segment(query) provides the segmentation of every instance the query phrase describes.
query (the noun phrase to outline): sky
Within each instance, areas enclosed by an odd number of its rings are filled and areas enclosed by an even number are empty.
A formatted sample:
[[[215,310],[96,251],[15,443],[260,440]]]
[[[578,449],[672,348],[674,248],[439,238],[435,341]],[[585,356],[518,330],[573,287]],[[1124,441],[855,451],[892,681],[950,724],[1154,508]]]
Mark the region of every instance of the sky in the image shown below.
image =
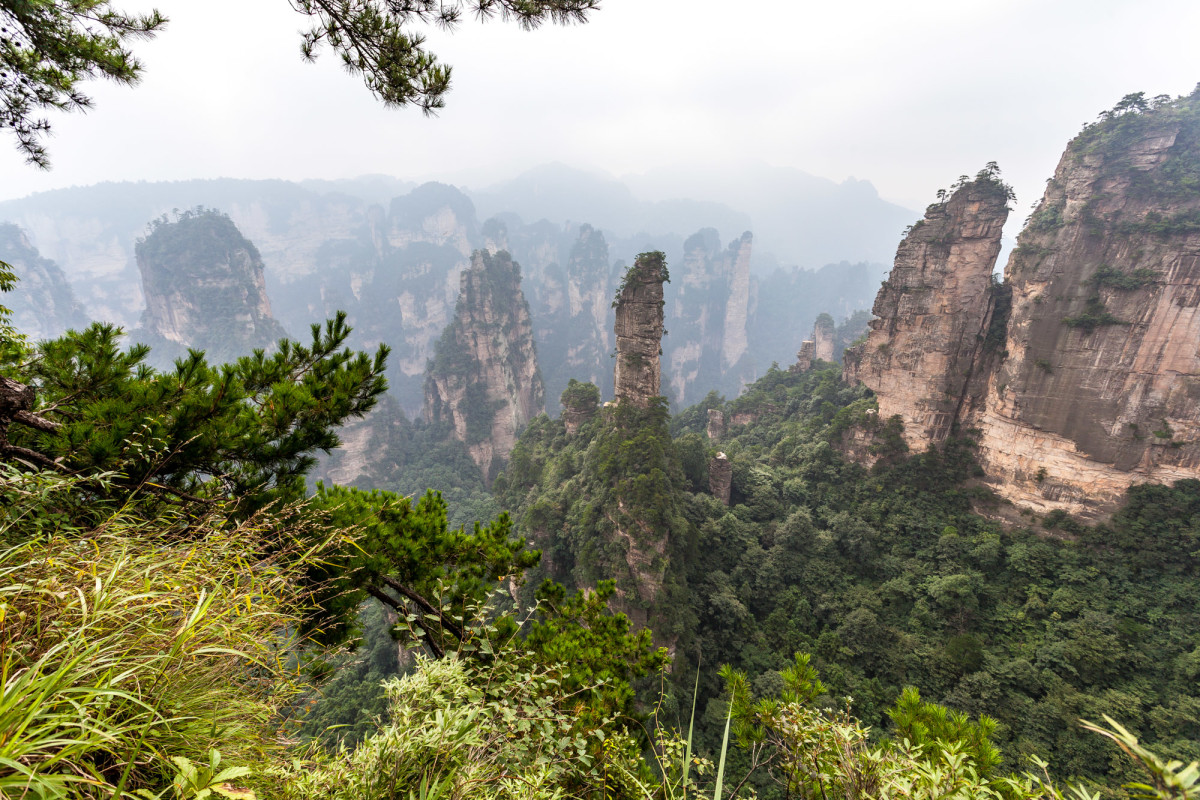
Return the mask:
[[[1080,128],[1127,93],[1184,95],[1200,82],[1200,4],[1190,0],[844,0],[818,3],[805,0],[604,0],[587,25],[524,31],[502,23],[468,21],[454,33],[430,31],[431,48],[455,70],[446,108],[430,119],[414,109],[386,109],[326,51],[315,65],[300,60],[298,39],[306,21],[283,0],[115,0],[120,9],[160,8],[172,22],[154,41],[133,44],[146,69],[140,86],[87,85],[96,107],[85,114],[54,114],[50,172],[28,167],[14,147],[0,148],[0,201],[54,188],[106,181],[229,177],[303,179],[385,174],[411,180],[439,180],[478,188],[552,160],[618,177],[666,166],[724,170],[752,159],[836,180],[868,179],[885,199],[918,210],[933,200],[937,190],[995,159],[1016,190],[1021,211],[1037,200],[1066,143]]]

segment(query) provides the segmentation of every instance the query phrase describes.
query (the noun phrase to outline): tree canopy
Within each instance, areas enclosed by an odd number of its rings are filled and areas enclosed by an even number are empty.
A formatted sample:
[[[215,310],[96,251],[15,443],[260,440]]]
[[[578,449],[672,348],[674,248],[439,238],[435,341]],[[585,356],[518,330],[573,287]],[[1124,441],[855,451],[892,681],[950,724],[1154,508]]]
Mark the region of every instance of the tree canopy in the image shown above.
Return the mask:
[[[110,0],[0,0],[0,130],[10,130],[28,163],[47,169],[50,157],[42,141],[50,131],[50,120],[40,115],[48,109],[83,110],[92,102],[80,89],[81,82],[100,76],[128,86],[139,82],[143,66],[128,47],[131,41],[152,37],[166,26],[167,18],[157,10],[142,14],[119,11]],[[589,12],[599,7],[599,0],[288,0],[293,9],[309,18],[312,24],[302,37],[301,48],[305,60],[314,60],[322,45],[334,50],[349,73],[361,76],[369,90],[387,106],[418,105],[426,114],[442,107],[451,82],[451,66],[440,63],[417,26],[434,26],[452,30],[470,13],[481,19],[498,18],[531,30],[548,21],[563,24],[586,21]]]

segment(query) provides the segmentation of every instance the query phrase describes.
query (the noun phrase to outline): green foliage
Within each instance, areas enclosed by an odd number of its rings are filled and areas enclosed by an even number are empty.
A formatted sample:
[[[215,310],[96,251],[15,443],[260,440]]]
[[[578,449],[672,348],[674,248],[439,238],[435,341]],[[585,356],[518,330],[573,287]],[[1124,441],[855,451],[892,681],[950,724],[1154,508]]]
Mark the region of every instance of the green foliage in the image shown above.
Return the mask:
[[[362,76],[368,89],[387,106],[416,105],[427,113],[444,106],[444,96],[450,87],[451,70],[425,48],[425,36],[411,29],[417,24],[433,24],[449,30],[458,26],[467,9],[482,20],[498,15],[503,19],[514,19],[523,29],[534,29],[546,21],[562,24],[586,21],[588,13],[598,7],[598,0],[455,0],[448,2],[421,0],[399,4],[367,0],[296,0],[292,7],[314,20],[313,27],[304,34],[302,49],[306,59],[313,60],[320,45],[325,44],[335,50],[347,72]]]
[[[1106,265],[1100,265],[1087,282],[1098,288],[1103,287],[1121,290],[1136,290],[1157,282],[1161,276],[1154,270],[1146,268],[1140,268],[1130,271],[1126,271]]]
[[[599,407],[601,398],[599,389],[593,383],[583,382],[571,378],[566,389],[562,393],[560,400],[561,405],[565,408],[578,411],[593,411]]]
[[[329,754],[316,751],[276,768],[265,783],[271,796],[289,800],[366,800],[401,797],[479,798],[483,800],[552,800],[563,797],[620,799],[641,796],[629,790],[636,777],[654,780],[642,763],[638,746],[607,719],[595,720],[577,714],[579,698],[562,688],[559,671],[540,666],[519,650],[508,650],[485,667],[463,659],[419,660],[415,673],[386,683],[390,722],[355,751]]]
[[[1087,334],[1091,334],[1098,327],[1111,325],[1126,324],[1107,310],[1101,297],[1097,294],[1089,297],[1083,310],[1080,314],[1063,317],[1062,323],[1071,328],[1081,330]]]
[[[35,0],[28,2],[6,2],[0,8],[0,89],[0,129],[11,129],[17,140],[17,146],[29,163],[46,169],[49,165],[48,153],[39,140],[51,132],[48,120],[35,116],[47,109],[80,110],[90,107],[91,100],[78,89],[79,82],[100,76],[127,85],[138,82],[142,67],[127,48],[127,40],[151,37],[165,26],[167,20],[156,9],[144,14],[128,14],[115,9],[109,0],[69,0],[62,2]]]
[[[721,654],[757,693],[774,690],[792,664],[784,653],[810,652],[832,694],[854,697],[850,711],[865,727],[893,736],[887,711],[908,685],[949,713],[996,719],[987,737],[1004,755],[999,767],[977,749],[971,769],[1016,770],[1026,755],[1047,758],[1055,774],[1112,782],[1127,780],[1128,767],[1101,754],[1097,740],[1075,727],[1077,717],[1107,713],[1146,720],[1147,739],[1186,758],[1200,758],[1200,729],[1189,714],[1200,705],[1187,676],[1200,673],[1187,632],[1200,624],[1196,553],[1200,551],[1200,482],[1131,490],[1126,508],[1100,529],[1055,519],[1057,538],[992,522],[974,513],[997,503],[988,491],[971,483],[978,474],[970,439],[957,438],[930,452],[906,453],[899,427],[872,412],[873,399],[842,383],[833,365],[801,374],[772,369],[730,404],[714,396],[680,414],[670,423],[684,481],[660,496],[687,521],[678,540],[672,540],[670,575],[678,569],[669,617],[655,624],[673,632],[678,653]],[[518,509],[518,529],[535,539],[558,569],[583,585],[605,574],[595,564],[623,565],[621,554],[605,550],[604,516],[591,479],[601,467],[608,480],[649,465],[617,457],[628,433],[612,432],[612,421],[568,440],[558,423],[547,419],[530,427],[519,444],[503,487],[502,501]],[[733,466],[732,502],[728,508],[710,497],[696,467],[712,448],[703,434],[709,407],[747,422],[731,426],[720,444]],[[697,752],[718,752],[725,715],[716,680],[701,676],[695,737]],[[881,448],[897,444],[871,471],[848,462],[837,450],[846,434],[866,427]],[[734,749],[729,766],[739,777],[752,766],[752,753]],[[764,798],[776,791],[756,773],[748,781]],[[694,677],[676,679],[674,693],[688,698]]]
[[[634,680],[664,670],[669,662],[666,648],[654,648],[649,627],[633,632],[627,615],[612,612],[608,604],[615,590],[615,582],[599,581],[595,591],[575,593],[569,597],[562,586],[546,580],[536,593],[540,614],[532,623],[523,644],[544,664],[571,664],[571,670],[562,677],[562,688],[572,695],[583,692],[588,699],[586,714],[603,717],[620,713],[631,716],[634,712],[634,694],[631,684]]]
[[[416,502],[390,493],[320,485],[314,502],[337,528],[354,531],[356,537],[326,563],[314,577],[322,582],[321,614],[309,622],[304,632],[325,643],[342,642],[351,633],[350,622],[366,597],[372,597],[399,613],[397,629],[440,656],[463,645],[465,633],[464,622],[471,609],[483,601],[497,581],[507,577],[518,580],[524,571],[538,563],[539,552],[525,550],[525,540],[511,537],[511,521],[506,513],[486,525],[475,522],[472,529],[448,527],[445,502],[439,493],[428,492]]]
[[[990,741],[998,723],[990,717],[981,716],[977,722],[971,721],[965,713],[954,711],[940,705],[922,701],[918,688],[909,686],[905,688],[895,705],[886,712],[892,723],[891,740],[926,752],[933,748],[945,749],[953,747],[968,757],[980,778],[988,778],[999,765],[1001,760],[1000,751]]]
[[[381,346],[373,357],[342,347],[351,332],[342,313],[322,327],[313,325],[311,345],[284,340],[270,356],[260,351],[220,367],[209,366],[202,353],[193,351],[170,371],[156,372],[145,365],[147,347],[119,348],[120,329],[102,323],[38,345],[30,359],[0,366],[0,373],[35,387],[46,426],[10,428],[9,436],[24,458],[36,457],[39,466],[68,468],[82,473],[109,472],[115,476],[108,486],[126,492],[142,488],[172,501],[196,496],[210,502],[233,497],[240,507],[250,512],[276,500],[291,501],[304,495],[304,474],[315,464],[314,451],[330,451],[340,443],[334,428],[346,419],[365,415],[387,387],[383,376],[388,348]]]
[[[231,780],[244,772],[218,771],[217,748],[240,767],[257,763],[279,747],[277,714],[297,690],[296,677],[281,660],[306,599],[300,581],[306,560],[319,559],[327,541],[293,515],[259,513],[239,522],[217,509],[190,516],[135,496],[117,504],[96,504],[93,483],[49,473],[22,473],[0,464],[0,731],[0,795],[9,796],[132,798],[143,789],[162,797],[181,768],[195,791],[179,790],[178,797],[198,797],[215,782]],[[96,524],[85,529],[69,523],[72,502],[90,503]],[[215,772],[206,783],[182,765],[207,761]]]

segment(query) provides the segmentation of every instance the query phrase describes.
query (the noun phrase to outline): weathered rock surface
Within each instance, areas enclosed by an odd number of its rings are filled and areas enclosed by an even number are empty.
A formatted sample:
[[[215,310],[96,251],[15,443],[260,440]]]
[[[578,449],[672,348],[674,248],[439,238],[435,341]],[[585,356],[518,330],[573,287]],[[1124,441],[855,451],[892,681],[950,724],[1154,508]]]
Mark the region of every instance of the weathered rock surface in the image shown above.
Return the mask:
[[[834,362],[835,358],[836,327],[833,317],[826,313],[822,313],[817,318],[813,329],[814,359],[830,362]]]
[[[710,441],[718,441],[726,435],[726,422],[724,412],[719,409],[713,409],[709,408],[707,412],[707,416],[706,435]]]
[[[254,245],[244,237],[229,217],[215,210],[196,210],[183,213],[174,221],[160,220],[152,225],[150,233],[136,244],[136,253],[146,305],[141,326],[132,335],[160,349],[151,353],[156,363],[165,364],[188,348],[204,350],[214,362],[249,353],[252,349],[269,347],[287,333],[273,317],[266,289],[262,259]]]
[[[711,390],[734,394],[754,378],[754,360],[750,348],[748,328],[752,307],[752,284],[750,270],[753,236],[748,231],[722,250],[716,229],[707,228],[686,239],[678,284],[666,291],[669,309],[669,327],[675,334],[664,348],[670,396],[674,402],[684,405],[696,402]]]
[[[732,465],[725,453],[719,452],[709,461],[709,483],[710,493],[728,507],[731,499],[732,479]]]
[[[803,340],[797,355],[797,361],[789,369],[789,371],[802,373],[809,371],[812,367],[815,359],[816,347],[814,340]]]
[[[669,279],[664,256],[660,251],[640,254],[633,266],[627,271],[617,297],[615,321],[616,349],[614,376],[615,397],[617,402],[647,407],[652,397],[660,396],[661,367],[660,362],[662,337],[664,332],[663,285]]]
[[[87,324],[87,319],[65,275],[55,262],[41,257],[24,232],[14,224],[0,223],[0,260],[12,266],[18,279],[15,289],[0,296],[0,304],[10,309],[12,326],[33,340],[55,338],[70,328],[80,328]]]
[[[902,243],[894,271],[877,298],[870,337],[853,359],[848,351],[846,378],[860,379],[877,392],[881,416],[900,415],[906,423],[905,438],[916,448],[943,439],[953,422],[980,431],[979,456],[988,480],[1003,497],[1033,509],[1100,515],[1114,507],[1131,484],[1200,477],[1200,196],[1193,187],[1200,174],[1200,97],[1200,93],[1155,107],[1112,114],[1071,141],[1007,265],[1005,287],[989,291],[991,239],[999,214],[985,198],[959,203],[962,189]]]
[[[859,380],[877,394],[881,418],[899,414],[904,421],[904,437],[914,451],[945,440],[959,413],[988,315],[992,271],[1001,246],[1001,233],[1008,214],[1006,191],[998,181],[985,177],[962,186],[945,201],[929,206],[924,219],[914,226],[899,246],[893,270],[877,296],[873,310],[875,316],[866,342],[844,354],[846,380]]]
[[[568,435],[574,436],[583,425],[595,417],[600,407],[600,391],[594,384],[581,382],[571,379],[566,390],[561,394],[560,401],[562,408],[561,417]]]
[[[489,484],[515,446],[517,437],[532,418],[545,410],[544,389],[538,366],[528,305],[520,288],[520,268],[504,250],[492,256],[485,251],[475,251],[469,268],[461,273],[461,287],[454,318],[437,343],[434,358],[428,366],[425,385],[425,414],[428,421],[450,421],[455,437],[464,443]]]
[[[989,380],[986,406],[973,423],[982,430],[980,459],[999,492],[1018,503],[1043,510],[1060,508],[1079,513],[1113,506],[1131,484],[1200,477],[1200,196],[1193,187],[1200,172],[1200,93],[1165,107],[1118,116],[1086,130],[1070,144],[1007,265],[1006,278],[1013,285],[1005,359]]]

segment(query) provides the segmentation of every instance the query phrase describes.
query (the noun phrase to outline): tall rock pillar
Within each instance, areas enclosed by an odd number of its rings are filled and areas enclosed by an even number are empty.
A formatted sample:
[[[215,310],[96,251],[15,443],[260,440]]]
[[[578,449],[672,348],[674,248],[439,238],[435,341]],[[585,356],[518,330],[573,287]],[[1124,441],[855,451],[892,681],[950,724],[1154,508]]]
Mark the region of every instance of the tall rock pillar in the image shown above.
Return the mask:
[[[914,451],[945,440],[964,403],[989,316],[992,274],[1001,245],[1001,232],[1008,215],[1006,186],[984,172],[979,178],[960,187],[948,200],[928,206],[924,219],[915,224],[899,246],[894,267],[877,296],[867,342],[844,353],[846,380],[859,380],[876,393],[881,418],[899,415],[904,423],[904,438]]]
[[[617,295],[615,322],[616,346],[616,361],[614,374],[615,398],[618,403],[629,403],[646,408],[652,398],[660,395],[661,371],[661,342],[664,331],[664,312],[663,285],[669,278],[664,255],[660,250],[639,255],[626,273]]]

